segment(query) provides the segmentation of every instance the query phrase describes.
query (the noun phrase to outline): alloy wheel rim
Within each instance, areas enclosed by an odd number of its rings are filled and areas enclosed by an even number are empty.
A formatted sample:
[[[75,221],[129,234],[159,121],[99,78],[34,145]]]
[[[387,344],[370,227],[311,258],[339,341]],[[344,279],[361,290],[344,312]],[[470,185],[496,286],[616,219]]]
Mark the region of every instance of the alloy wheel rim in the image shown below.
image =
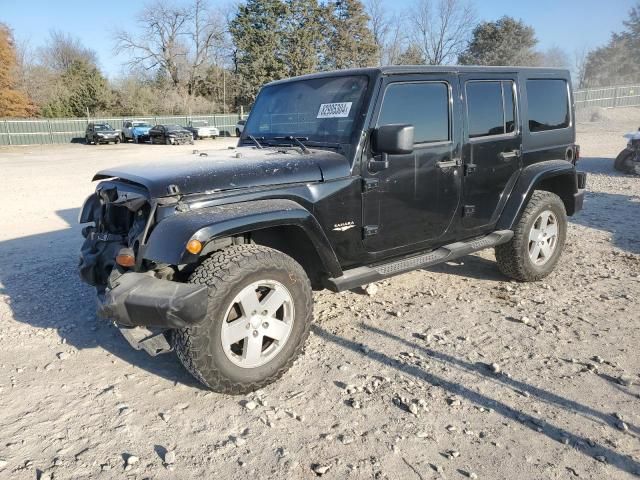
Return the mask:
[[[553,212],[546,210],[541,212],[534,222],[530,231],[528,248],[530,260],[537,266],[541,266],[547,263],[555,251],[557,245],[558,233],[558,223],[557,218]]]
[[[287,288],[279,282],[272,280],[261,280],[244,287],[235,297],[226,311],[222,325],[221,337],[223,350],[227,358],[234,364],[243,368],[256,368],[269,362],[280,352],[286,343],[291,333],[295,316],[293,297]]]

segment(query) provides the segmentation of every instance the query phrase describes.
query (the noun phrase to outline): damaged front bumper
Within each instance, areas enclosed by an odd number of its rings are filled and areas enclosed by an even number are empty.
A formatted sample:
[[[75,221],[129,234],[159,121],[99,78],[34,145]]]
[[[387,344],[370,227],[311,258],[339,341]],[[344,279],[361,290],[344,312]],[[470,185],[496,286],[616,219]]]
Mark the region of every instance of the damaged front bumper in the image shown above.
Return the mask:
[[[201,322],[207,313],[208,297],[208,287],[201,285],[185,284],[156,278],[144,273],[128,272],[116,277],[112,276],[105,293],[98,296],[98,316],[112,320],[120,326],[129,327],[143,326],[148,327],[159,327],[167,329],[184,328]]]

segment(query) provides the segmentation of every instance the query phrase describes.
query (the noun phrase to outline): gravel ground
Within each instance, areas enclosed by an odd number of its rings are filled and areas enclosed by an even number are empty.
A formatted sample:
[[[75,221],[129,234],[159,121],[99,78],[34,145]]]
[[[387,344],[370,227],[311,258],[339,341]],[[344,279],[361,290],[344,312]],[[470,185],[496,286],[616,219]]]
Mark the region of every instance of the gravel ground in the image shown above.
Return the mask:
[[[497,272],[491,250],[425,271],[417,271],[380,283],[366,293],[315,294],[315,325],[305,354],[279,382],[247,397],[230,397],[201,390],[171,354],[155,358],[131,349],[115,328],[95,317],[93,291],[79,282],[75,268],[81,239],[76,220],[79,204],[92,191],[91,174],[102,167],[156,157],[169,157],[194,148],[139,145],[95,146],[78,145],[0,149],[0,167],[5,187],[0,190],[0,465],[0,479],[289,478],[518,479],[623,479],[640,477],[640,313],[640,178],[614,173],[612,160],[624,144],[621,134],[640,125],[640,110],[601,111],[596,122],[579,124],[583,169],[590,172],[585,210],[572,220],[565,253],[557,271],[543,282],[526,285],[508,281]],[[195,148],[225,149],[231,140],[199,141]]]

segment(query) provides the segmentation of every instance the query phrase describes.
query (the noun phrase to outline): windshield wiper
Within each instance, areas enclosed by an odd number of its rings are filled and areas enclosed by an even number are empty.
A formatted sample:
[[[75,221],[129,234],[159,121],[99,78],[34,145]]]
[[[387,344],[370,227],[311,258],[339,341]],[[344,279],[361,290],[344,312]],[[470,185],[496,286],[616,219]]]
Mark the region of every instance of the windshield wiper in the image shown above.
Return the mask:
[[[303,141],[308,141],[308,137],[307,137],[306,137],[284,136],[286,137],[273,137],[274,140],[286,140],[294,143],[299,146],[304,153],[307,154],[311,153],[309,149],[304,145]]]
[[[251,135],[247,135],[248,138],[255,144],[258,149],[262,149],[264,148],[260,143],[255,137]]]

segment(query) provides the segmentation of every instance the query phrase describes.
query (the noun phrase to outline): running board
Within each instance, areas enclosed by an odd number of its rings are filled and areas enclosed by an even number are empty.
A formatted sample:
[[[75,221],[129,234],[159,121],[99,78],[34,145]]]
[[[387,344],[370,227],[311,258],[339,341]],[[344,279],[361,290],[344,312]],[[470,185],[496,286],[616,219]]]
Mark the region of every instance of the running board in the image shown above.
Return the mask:
[[[344,271],[341,277],[327,279],[327,288],[333,291],[338,292],[352,289],[362,285],[374,282],[400,274],[446,262],[484,249],[507,243],[513,237],[514,232],[510,230],[501,230],[492,233],[484,237],[466,242],[458,242],[447,245],[427,253],[401,259],[386,263],[370,266],[359,267]]]

